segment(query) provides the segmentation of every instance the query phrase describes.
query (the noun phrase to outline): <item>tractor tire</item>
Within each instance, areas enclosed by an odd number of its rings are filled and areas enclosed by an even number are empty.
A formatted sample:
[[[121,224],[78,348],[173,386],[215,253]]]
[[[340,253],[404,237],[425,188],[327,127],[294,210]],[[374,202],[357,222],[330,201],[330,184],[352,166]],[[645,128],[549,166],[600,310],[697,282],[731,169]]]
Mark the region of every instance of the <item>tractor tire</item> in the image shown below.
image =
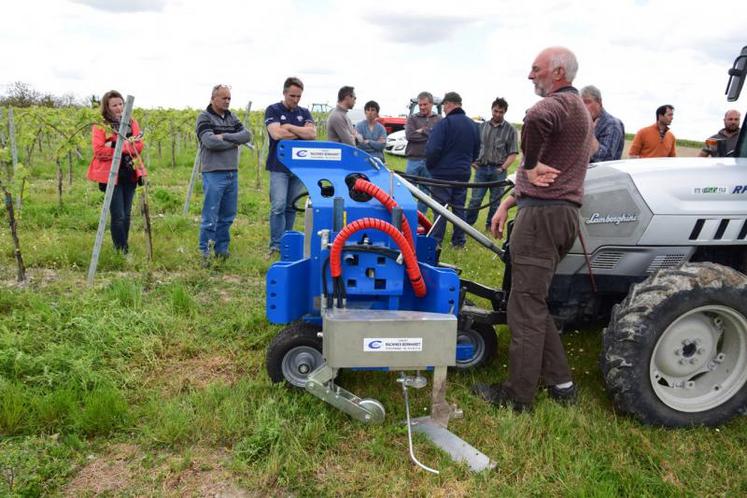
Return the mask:
[[[624,301],[614,307],[609,325],[604,331],[601,366],[607,388],[617,410],[630,414],[647,424],[674,427],[721,424],[738,414],[744,414],[747,404],[747,276],[729,267],[711,263],[689,263],[680,267],[660,271],[633,287]]]
[[[268,374],[272,382],[276,383],[285,381],[288,385],[296,388],[303,389],[310,373],[323,364],[322,347],[322,340],[317,334],[321,331],[320,327],[303,322],[296,322],[279,332],[273,339],[268,347],[266,355],[266,366]]]
[[[497,347],[497,337],[494,328],[487,324],[473,323],[470,328],[464,330],[460,329],[457,332],[457,344],[470,343],[474,349],[474,354],[469,358],[465,360],[457,360],[455,368],[460,369],[476,368],[486,363],[496,355]]]

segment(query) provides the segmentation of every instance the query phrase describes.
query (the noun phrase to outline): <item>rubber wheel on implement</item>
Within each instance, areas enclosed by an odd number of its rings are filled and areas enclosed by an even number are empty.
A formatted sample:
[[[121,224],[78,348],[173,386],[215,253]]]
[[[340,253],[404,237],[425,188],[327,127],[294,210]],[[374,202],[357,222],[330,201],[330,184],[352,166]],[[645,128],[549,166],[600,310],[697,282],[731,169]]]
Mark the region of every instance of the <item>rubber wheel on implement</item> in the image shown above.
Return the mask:
[[[457,331],[457,344],[471,344],[473,348],[474,354],[468,360],[457,360],[455,367],[461,369],[474,368],[482,365],[495,356],[497,349],[497,336],[492,326],[485,324],[473,323],[471,327],[467,329]]]
[[[614,308],[609,326],[605,330],[601,365],[607,387],[617,409],[633,415],[645,423],[665,426],[718,425],[745,411],[747,404],[747,277],[731,268],[711,263],[690,263],[678,268],[660,271],[645,281],[634,286],[626,299]]]
[[[269,377],[275,383],[285,381],[291,386],[303,389],[310,373],[323,364],[322,347],[322,340],[317,334],[321,331],[320,327],[303,322],[296,322],[279,332],[273,339],[268,347],[266,357],[266,366]]]

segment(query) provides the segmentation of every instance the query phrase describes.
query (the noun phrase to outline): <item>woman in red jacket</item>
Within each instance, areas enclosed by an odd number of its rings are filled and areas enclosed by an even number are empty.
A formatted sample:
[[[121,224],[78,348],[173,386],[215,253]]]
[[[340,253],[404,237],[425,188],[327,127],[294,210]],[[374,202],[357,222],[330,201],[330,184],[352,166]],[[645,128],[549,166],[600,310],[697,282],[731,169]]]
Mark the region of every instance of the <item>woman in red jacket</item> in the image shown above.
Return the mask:
[[[111,235],[115,249],[127,255],[131,208],[136,187],[145,173],[140,154],[143,148],[141,132],[135,119],[131,119],[128,127],[124,134],[127,138],[123,143],[122,154],[110,206],[111,218]],[[119,92],[113,90],[105,93],[101,100],[101,112],[105,123],[93,125],[92,134],[93,158],[89,166],[87,175],[88,179],[99,183],[99,188],[105,192],[109,176],[121,118],[124,110],[124,100]]]

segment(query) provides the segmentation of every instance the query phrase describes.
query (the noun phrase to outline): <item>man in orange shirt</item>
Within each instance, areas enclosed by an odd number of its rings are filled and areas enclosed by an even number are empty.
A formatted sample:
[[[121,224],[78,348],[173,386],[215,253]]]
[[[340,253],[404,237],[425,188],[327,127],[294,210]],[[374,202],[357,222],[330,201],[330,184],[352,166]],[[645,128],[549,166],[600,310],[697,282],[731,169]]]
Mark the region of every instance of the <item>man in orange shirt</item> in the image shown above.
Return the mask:
[[[673,116],[674,107],[670,105],[663,105],[656,109],[657,122],[650,126],[642,128],[636,133],[628,153],[630,158],[676,157],[675,142],[675,138],[669,129]]]

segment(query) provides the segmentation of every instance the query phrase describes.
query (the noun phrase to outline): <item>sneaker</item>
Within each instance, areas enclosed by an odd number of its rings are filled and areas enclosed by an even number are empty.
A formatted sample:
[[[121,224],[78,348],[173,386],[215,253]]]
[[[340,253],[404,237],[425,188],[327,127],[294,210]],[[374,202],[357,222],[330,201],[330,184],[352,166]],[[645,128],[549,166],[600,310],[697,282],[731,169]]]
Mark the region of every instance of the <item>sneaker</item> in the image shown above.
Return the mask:
[[[272,259],[279,255],[280,251],[279,248],[274,247],[270,247],[268,251],[265,256],[265,259],[268,260]]]
[[[549,397],[559,404],[568,406],[577,404],[578,400],[578,389],[575,383],[569,387],[564,388],[560,388],[556,386],[548,386],[547,389]]]
[[[200,266],[203,268],[209,268],[211,264],[211,260],[210,255],[209,253],[201,253],[200,256]]]
[[[224,253],[216,253],[215,255],[216,259],[220,260],[220,261],[224,262],[229,259],[230,255],[229,251]]]
[[[501,384],[475,384],[472,388],[472,393],[482,399],[498,407],[512,408],[516,413],[528,412],[532,410],[532,404],[522,402],[512,399],[505,387]]]

